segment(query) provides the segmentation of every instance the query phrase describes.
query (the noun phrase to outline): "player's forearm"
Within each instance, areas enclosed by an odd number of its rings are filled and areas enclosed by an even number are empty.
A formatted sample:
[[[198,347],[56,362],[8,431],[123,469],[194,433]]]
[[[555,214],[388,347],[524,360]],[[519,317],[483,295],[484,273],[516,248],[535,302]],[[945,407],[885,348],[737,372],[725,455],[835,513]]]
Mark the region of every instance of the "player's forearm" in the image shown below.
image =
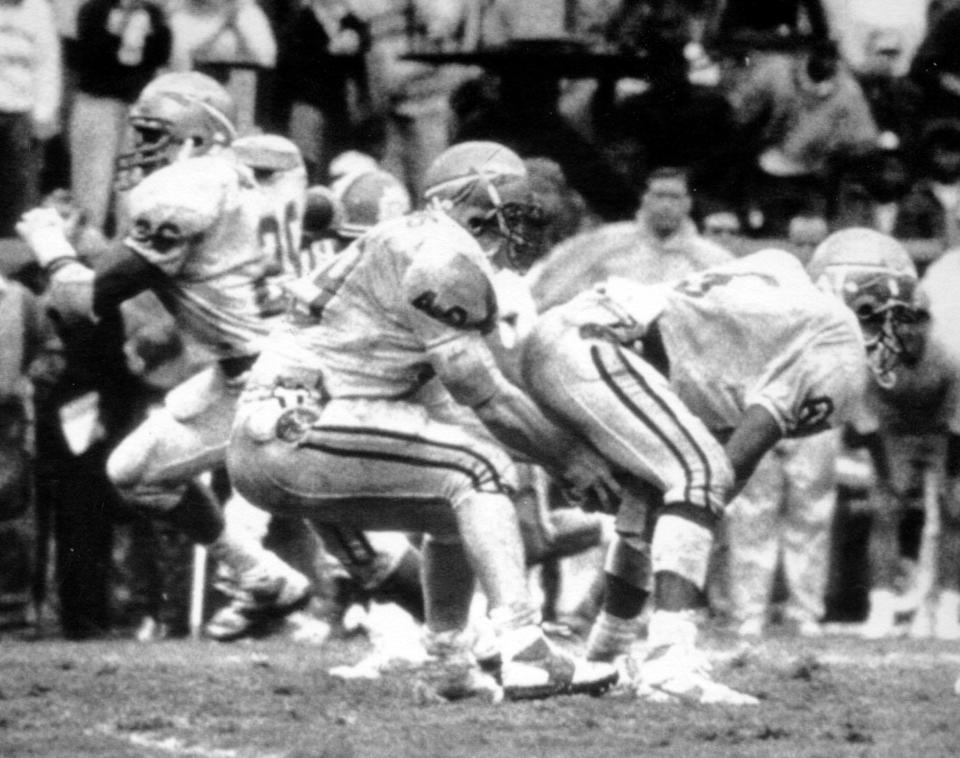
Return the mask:
[[[502,388],[489,399],[473,409],[477,415],[498,440],[508,447],[543,465],[555,473],[563,470],[564,441],[568,436],[546,419],[533,402],[519,390],[504,381]]]
[[[741,422],[736,428],[724,447],[734,474],[734,491],[729,496],[733,497],[747,482],[761,459],[783,436],[780,426],[769,412],[759,404],[748,407]]]

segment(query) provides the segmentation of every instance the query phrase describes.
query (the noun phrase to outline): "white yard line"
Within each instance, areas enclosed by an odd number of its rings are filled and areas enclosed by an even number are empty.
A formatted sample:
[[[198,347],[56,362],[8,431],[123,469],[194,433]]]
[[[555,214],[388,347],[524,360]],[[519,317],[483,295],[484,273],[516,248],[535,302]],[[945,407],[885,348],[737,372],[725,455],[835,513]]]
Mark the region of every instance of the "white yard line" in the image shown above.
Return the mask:
[[[129,744],[141,749],[151,750],[164,754],[187,758],[240,758],[244,754],[237,750],[208,747],[195,743],[188,743],[176,736],[160,737],[143,732],[131,731],[120,731],[108,724],[102,724],[93,729],[85,730],[88,735],[99,735],[109,737]],[[258,758],[282,758],[282,754],[266,753],[258,753]]]

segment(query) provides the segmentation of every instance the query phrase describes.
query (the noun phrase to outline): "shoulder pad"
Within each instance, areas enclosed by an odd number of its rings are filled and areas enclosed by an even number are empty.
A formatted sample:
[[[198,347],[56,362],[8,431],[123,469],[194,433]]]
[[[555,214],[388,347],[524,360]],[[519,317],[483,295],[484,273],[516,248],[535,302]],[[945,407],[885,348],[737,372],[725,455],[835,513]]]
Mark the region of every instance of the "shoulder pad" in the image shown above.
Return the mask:
[[[478,261],[467,252],[449,248],[438,250],[427,240],[404,276],[403,283],[405,300],[415,309],[442,323],[458,329],[478,331],[486,335],[495,328],[497,321],[497,302],[493,283],[488,270],[482,264],[482,254]]]

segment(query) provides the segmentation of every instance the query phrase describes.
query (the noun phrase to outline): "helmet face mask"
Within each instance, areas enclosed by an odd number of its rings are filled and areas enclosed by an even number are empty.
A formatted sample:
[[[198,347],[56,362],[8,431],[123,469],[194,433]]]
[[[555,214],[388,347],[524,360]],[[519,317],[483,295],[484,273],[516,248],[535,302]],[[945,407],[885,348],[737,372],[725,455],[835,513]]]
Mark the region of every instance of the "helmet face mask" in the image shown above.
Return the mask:
[[[237,135],[232,119],[234,107],[231,96],[216,81],[195,72],[177,72],[162,76],[147,86],[131,109],[128,120],[133,132],[134,144],[130,151],[120,155],[116,162],[116,183],[119,189],[129,189],[147,175],[184,157],[205,154],[216,147],[229,145]]]
[[[841,298],[858,319],[866,347],[868,364],[878,384],[885,388],[892,388],[897,380],[895,369],[899,366],[912,367],[917,365],[923,356],[930,313],[918,302],[918,277],[914,263],[905,249],[893,238],[871,229],[852,228],[833,233],[820,244],[808,265],[809,274],[821,288]]]
[[[529,269],[543,254],[546,242],[547,221],[543,209],[527,191],[527,182],[523,180],[507,182],[499,188],[490,181],[486,187],[493,207],[479,217],[487,233],[502,240],[505,256],[510,268],[522,273]],[[503,199],[513,194],[520,195],[514,199]]]
[[[532,192],[526,166],[517,154],[500,144],[486,141],[457,143],[440,155],[428,169],[425,178],[427,201],[457,219],[478,241],[491,259],[499,258],[508,267],[521,272],[527,270],[545,251],[547,235],[547,222],[544,211]]]
[[[867,351],[868,365],[881,387],[891,388],[895,382],[894,370],[899,366],[913,367],[922,358],[929,315],[926,310],[915,305],[916,279],[911,276],[873,268],[839,267],[829,273],[834,291],[840,294],[859,322]]]

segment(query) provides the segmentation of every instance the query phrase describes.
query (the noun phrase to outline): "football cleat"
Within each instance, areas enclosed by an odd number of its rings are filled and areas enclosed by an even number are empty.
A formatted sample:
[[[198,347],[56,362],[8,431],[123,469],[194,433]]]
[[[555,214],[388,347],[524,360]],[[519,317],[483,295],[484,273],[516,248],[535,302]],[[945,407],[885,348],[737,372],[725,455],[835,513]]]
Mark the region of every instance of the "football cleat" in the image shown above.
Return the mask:
[[[756,705],[759,701],[754,697],[715,681],[710,674],[709,666],[702,654],[686,645],[676,644],[656,647],[650,650],[640,664],[634,691],[638,698],[654,702],[683,702],[699,704]]]
[[[539,699],[560,695],[579,694],[601,695],[617,683],[619,676],[616,666],[609,662],[589,661],[574,657],[561,651],[548,641],[537,625],[516,632],[529,638],[527,643],[515,652],[504,659],[500,672],[500,677],[506,698],[512,700]]]
[[[266,578],[260,574],[248,573],[240,578],[239,587],[231,590],[233,600],[214,614],[204,626],[205,635],[220,642],[229,642],[248,637],[257,638],[273,635],[281,631],[287,618],[296,612],[305,610],[313,597],[309,580],[300,573],[288,570],[285,575]],[[304,638],[316,637],[319,629],[308,632],[306,623],[295,623]]]

